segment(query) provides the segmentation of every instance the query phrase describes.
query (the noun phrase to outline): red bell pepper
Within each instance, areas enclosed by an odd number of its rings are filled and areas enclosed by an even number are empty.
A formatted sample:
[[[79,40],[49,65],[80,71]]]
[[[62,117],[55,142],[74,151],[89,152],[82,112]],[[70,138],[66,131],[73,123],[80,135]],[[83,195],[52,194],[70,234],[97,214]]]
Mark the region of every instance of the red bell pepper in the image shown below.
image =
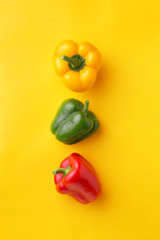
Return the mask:
[[[95,171],[88,161],[86,160],[80,155],[76,153],[74,153],[70,155],[70,156],[63,160],[59,168],[53,171],[56,188],[58,192],[64,194],[68,194],[74,198],[81,203],[86,204],[96,200],[96,198],[100,195],[101,191],[101,184],[99,179]]]

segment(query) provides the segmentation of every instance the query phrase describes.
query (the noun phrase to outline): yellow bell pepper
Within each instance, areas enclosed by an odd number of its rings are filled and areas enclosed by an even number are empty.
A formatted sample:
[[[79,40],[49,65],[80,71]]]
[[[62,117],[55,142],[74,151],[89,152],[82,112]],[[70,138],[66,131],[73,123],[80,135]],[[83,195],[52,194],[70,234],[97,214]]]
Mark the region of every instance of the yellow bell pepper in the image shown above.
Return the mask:
[[[101,55],[97,48],[91,44],[87,42],[82,42],[78,44],[75,42],[71,40],[63,40],[57,47],[55,51],[55,53],[53,57],[53,63],[56,73],[62,77],[65,85],[72,90],[78,92],[85,91],[92,87],[95,82],[98,70],[100,69],[101,63]]]

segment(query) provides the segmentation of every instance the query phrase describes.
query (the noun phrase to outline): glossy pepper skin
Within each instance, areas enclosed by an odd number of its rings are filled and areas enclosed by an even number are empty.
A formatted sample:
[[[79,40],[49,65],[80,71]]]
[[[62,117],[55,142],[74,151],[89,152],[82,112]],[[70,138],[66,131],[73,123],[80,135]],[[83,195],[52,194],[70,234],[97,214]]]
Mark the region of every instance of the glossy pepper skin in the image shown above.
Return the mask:
[[[95,171],[88,161],[83,158],[80,154],[74,153],[70,155],[70,156],[63,160],[59,168],[53,171],[55,184],[56,184],[56,188],[58,192],[64,194],[68,194],[81,203],[86,204],[95,201],[100,194],[101,192],[101,184],[99,179]]]
[[[86,138],[93,134],[98,128],[99,126],[99,122],[94,114],[90,111],[88,111],[88,107],[89,103],[88,101],[85,102],[85,106],[79,101],[75,99],[66,99],[61,105],[51,125],[51,131],[59,141],[63,142],[65,144],[74,144],[81,141]]]
[[[64,83],[68,88],[74,91],[79,92],[85,91],[92,87],[95,82],[97,74],[100,68],[101,64],[101,55],[97,48],[88,42],[81,42],[77,44],[77,43],[71,40],[63,40],[57,47],[54,54],[53,58],[53,62],[54,68],[57,74],[61,76],[62,76]]]

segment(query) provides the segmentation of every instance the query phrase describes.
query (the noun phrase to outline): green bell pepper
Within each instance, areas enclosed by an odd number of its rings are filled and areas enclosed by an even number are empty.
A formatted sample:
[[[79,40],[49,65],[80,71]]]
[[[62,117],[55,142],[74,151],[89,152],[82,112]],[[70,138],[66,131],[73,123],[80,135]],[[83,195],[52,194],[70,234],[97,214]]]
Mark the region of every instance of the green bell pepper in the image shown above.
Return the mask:
[[[99,126],[99,122],[94,114],[90,111],[88,111],[89,103],[90,102],[86,100],[85,105],[79,101],[75,99],[66,99],[61,105],[51,125],[51,132],[55,135],[57,139],[65,144],[73,144],[79,142],[93,134],[98,128]]]

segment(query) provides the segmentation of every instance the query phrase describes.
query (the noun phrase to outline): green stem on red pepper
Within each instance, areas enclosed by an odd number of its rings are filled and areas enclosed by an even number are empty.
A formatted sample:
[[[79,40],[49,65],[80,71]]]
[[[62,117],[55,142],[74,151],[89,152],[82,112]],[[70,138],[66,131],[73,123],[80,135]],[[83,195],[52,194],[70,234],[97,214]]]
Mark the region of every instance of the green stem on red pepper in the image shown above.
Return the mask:
[[[70,165],[66,168],[59,168],[54,170],[53,173],[55,175],[59,173],[62,173],[63,175],[63,177],[67,175],[70,171],[71,169]]]

